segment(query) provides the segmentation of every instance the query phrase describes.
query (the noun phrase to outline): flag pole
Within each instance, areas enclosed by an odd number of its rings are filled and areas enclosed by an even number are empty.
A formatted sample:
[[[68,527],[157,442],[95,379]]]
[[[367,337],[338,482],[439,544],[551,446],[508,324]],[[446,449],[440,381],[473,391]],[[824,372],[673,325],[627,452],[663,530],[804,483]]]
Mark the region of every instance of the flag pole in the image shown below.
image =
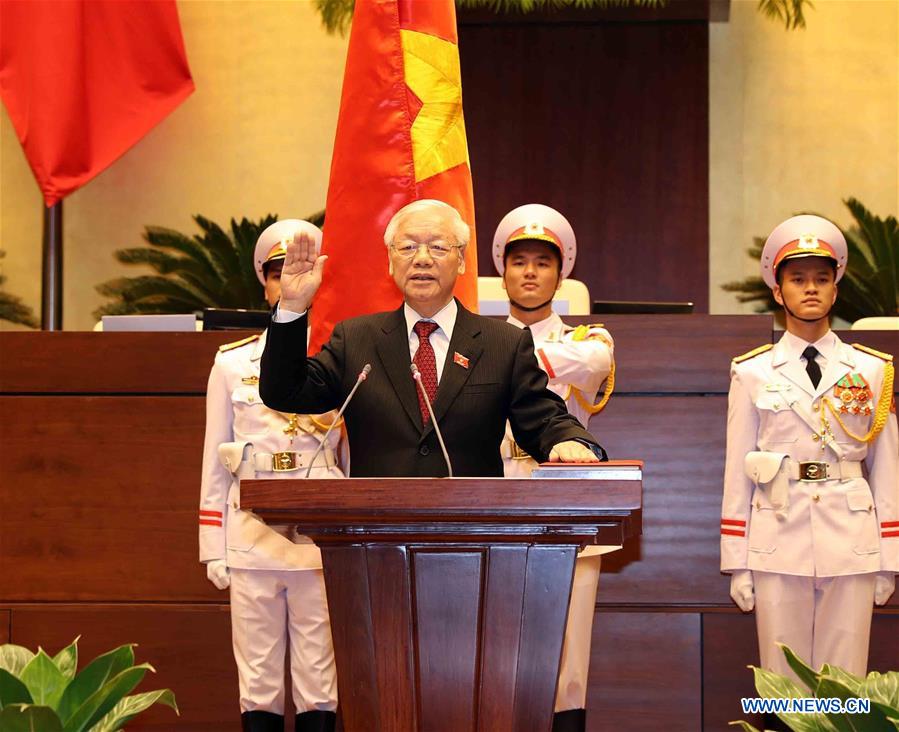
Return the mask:
[[[43,228],[42,273],[41,328],[47,331],[55,331],[62,330],[62,284],[63,262],[62,235],[62,199],[50,207],[44,207]]]

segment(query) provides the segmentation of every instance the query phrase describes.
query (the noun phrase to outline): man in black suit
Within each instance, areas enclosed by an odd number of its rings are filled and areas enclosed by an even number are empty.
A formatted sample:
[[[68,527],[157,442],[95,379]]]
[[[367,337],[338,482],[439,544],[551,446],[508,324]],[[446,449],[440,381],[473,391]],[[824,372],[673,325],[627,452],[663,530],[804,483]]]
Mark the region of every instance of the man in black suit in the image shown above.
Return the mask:
[[[300,233],[289,247],[281,278],[281,300],[273,318],[261,363],[260,395],[267,406],[283,412],[320,413],[342,405],[366,363],[372,364],[371,374],[345,412],[354,477],[419,476],[446,477],[447,470],[425,400],[409,369],[416,362],[457,476],[503,476],[500,445],[508,418],[517,443],[538,461],[595,462],[605,454],[591,435],[568,413],[563,401],[547,389],[547,376],[537,365],[530,331],[470,313],[451,296],[457,276],[465,271],[464,251],[469,239],[469,228],[455,209],[441,201],[421,200],[408,205],[394,215],[385,232],[389,270],[405,300],[398,310],[349,319],[337,324],[330,339],[315,358],[306,358],[306,313],[321,282],[326,256],[318,256],[312,239]]]

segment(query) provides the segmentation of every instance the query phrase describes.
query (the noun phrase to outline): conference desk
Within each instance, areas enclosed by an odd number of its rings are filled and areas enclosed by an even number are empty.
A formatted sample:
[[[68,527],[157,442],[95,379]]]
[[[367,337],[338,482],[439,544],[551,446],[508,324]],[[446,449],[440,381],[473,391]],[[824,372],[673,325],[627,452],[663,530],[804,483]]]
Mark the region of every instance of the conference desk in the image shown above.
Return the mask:
[[[123,642],[138,642],[137,660],[150,662],[158,669],[140,688],[173,688],[183,715],[176,721],[169,709],[154,709],[128,727],[134,729],[223,730],[238,729],[237,682],[231,648],[227,595],[212,588],[197,560],[197,514],[206,382],[216,347],[244,335],[231,333],[3,333],[0,341],[0,640],[56,651],[79,634],[82,660]],[[757,662],[753,617],[740,614],[728,597],[728,579],[717,571],[729,359],[777,337],[770,316],[665,315],[604,317],[616,343],[617,391],[605,410],[591,421],[591,429],[613,457],[644,459],[643,536],[603,559],[592,654],[588,724],[590,730],[718,730],[740,715],[739,696],[754,695],[748,664]],[[899,600],[895,595],[887,608],[876,610],[871,649],[871,668],[899,667]],[[899,333],[865,332],[840,335],[899,355]],[[565,318],[575,324],[590,318]]]

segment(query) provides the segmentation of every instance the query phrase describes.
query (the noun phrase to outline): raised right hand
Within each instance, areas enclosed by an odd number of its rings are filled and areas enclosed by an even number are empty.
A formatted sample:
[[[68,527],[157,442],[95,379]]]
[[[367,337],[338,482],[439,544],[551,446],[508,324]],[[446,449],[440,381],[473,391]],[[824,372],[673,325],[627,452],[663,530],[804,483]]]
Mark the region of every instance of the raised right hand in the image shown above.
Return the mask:
[[[298,231],[294,236],[293,241],[287,245],[287,251],[281,275],[281,307],[292,312],[303,313],[308,309],[321,283],[324,264],[327,259],[326,255],[317,255],[315,241],[311,235],[305,231]]]

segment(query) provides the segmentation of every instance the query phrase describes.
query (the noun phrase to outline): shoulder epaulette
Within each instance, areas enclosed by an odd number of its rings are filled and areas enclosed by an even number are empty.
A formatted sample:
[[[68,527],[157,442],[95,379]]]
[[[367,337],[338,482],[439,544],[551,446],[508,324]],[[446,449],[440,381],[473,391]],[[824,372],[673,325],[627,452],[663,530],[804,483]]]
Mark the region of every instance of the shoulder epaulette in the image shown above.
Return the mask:
[[[734,363],[740,363],[755,357],[773,348],[773,344],[769,343],[758,347],[750,351],[732,359]]]
[[[226,352],[237,348],[255,341],[259,339],[261,335],[253,335],[235,342],[224,344],[219,347],[219,352]]]
[[[887,353],[881,352],[863,345],[853,342],[852,347],[858,350],[879,358],[887,362],[893,362],[893,356]]]

